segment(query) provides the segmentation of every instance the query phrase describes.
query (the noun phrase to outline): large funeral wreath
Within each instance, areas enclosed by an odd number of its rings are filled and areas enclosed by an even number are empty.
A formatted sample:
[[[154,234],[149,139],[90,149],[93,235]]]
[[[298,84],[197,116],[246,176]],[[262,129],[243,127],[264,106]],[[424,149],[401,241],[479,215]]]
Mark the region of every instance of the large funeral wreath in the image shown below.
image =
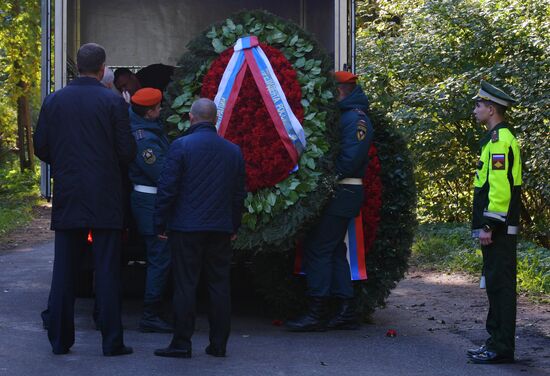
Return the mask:
[[[241,12],[210,27],[189,43],[188,50],[180,60],[172,83],[165,94],[167,104],[164,115],[172,137],[180,136],[189,126],[188,112],[193,101],[199,96],[214,99],[223,74],[233,52],[233,47],[239,38],[251,35],[256,36],[275,73],[293,112],[304,128],[307,146],[300,157],[297,170],[285,149],[262,100],[251,73],[247,70],[224,137],[241,146],[246,163],[248,192],[242,226],[234,246],[238,250],[237,256],[252,262],[252,271],[256,279],[256,289],[269,304],[282,314],[288,314],[303,301],[301,282],[291,275],[296,242],[318,217],[323,207],[332,194],[335,182],[334,163],[338,142],[338,112],[335,99],[335,84],[330,75],[332,62],[310,35],[294,24],[266,12]],[[385,122],[383,116],[371,114],[375,125],[375,140],[370,152],[371,160],[364,179],[366,199],[362,212],[367,258],[368,281],[356,282],[358,300],[363,313],[369,313],[377,306],[382,305],[390,290],[404,274],[412,238],[415,196],[412,169],[405,142]]]

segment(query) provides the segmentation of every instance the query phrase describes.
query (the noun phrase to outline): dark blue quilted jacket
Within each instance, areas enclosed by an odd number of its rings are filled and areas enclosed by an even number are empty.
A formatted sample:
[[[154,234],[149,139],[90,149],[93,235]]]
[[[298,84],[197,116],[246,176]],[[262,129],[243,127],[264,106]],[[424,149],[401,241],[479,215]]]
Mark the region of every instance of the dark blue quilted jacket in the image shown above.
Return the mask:
[[[205,231],[217,231],[235,234],[240,226],[245,194],[245,172],[243,156],[238,146],[218,136],[215,126],[210,123],[204,122],[193,125],[185,135],[172,143],[159,177],[157,198],[155,209],[155,226],[158,234],[166,230],[186,232]]]

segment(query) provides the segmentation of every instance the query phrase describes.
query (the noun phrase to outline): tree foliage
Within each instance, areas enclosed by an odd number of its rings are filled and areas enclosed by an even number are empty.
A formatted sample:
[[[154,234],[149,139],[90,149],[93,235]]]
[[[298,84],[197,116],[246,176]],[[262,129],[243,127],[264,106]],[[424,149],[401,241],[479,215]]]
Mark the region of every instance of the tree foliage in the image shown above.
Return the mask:
[[[403,0],[398,2],[387,0],[370,0],[359,3],[358,64],[365,86],[376,106],[386,111],[391,119],[407,136],[415,161],[415,170],[419,193],[418,212],[422,221],[466,221],[470,218],[473,174],[478,153],[478,141],[485,129],[476,123],[472,115],[473,103],[472,98],[477,91],[480,79],[485,79],[499,86],[520,100],[519,105],[511,109],[508,115],[521,145],[524,165],[524,206],[522,215],[526,229],[542,243],[548,242],[550,187],[549,183],[550,169],[549,107],[550,71],[550,2],[546,0]]]
[[[40,75],[40,0],[5,0],[0,3],[0,161],[6,157],[6,150],[18,148],[20,155],[21,168],[32,167],[32,156],[31,118],[33,117],[32,108],[37,108],[39,103]]]

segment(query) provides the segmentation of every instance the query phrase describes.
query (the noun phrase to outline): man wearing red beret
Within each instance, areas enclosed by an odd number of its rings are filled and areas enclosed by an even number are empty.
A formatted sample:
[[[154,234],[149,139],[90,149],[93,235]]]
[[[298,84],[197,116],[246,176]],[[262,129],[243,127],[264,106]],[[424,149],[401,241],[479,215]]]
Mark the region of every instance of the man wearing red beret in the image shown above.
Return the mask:
[[[324,209],[320,219],[307,236],[304,244],[305,266],[308,287],[307,292],[310,302],[309,311],[299,319],[286,322],[290,331],[322,331],[328,329],[356,329],[360,326],[355,313],[354,294],[350,272],[350,267],[346,257],[347,249],[344,241],[350,220],[358,215],[363,202],[363,189],[362,182],[368,163],[368,154],[373,136],[373,129],[367,114],[369,104],[368,99],[361,88],[356,82],[358,77],[350,72],[340,71],[334,73],[338,91],[338,106],[341,112],[339,128],[341,136],[339,154],[336,161],[336,169],[339,179],[335,194]],[[338,301],[338,309],[330,318],[328,312],[328,303],[331,298]]]
[[[136,91],[131,98],[131,106],[129,110],[131,129],[137,144],[137,152],[136,157],[129,167],[129,176],[134,188],[131,194],[131,203],[132,211],[139,232],[145,240],[147,256],[147,269],[143,316],[139,325],[141,332],[154,332],[169,333],[173,331],[172,326],[160,317],[162,302],[162,294],[166,286],[170,264],[170,252],[165,239],[160,239],[155,235],[153,223],[153,215],[157,189],[157,182],[164,159],[169,146],[169,142],[163,131],[159,118],[161,106],[162,94],[160,90],[153,88],[143,88]]]

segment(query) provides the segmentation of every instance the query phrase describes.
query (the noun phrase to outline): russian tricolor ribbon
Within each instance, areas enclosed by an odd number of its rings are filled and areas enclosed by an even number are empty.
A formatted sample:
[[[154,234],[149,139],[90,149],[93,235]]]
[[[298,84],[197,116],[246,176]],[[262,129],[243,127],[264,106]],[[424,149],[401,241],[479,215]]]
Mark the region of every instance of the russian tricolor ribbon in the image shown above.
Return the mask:
[[[293,162],[297,164],[301,153],[305,150],[306,145],[305,134],[302,126],[291,109],[281,86],[266,55],[261,48],[257,36],[242,37],[236,42],[233,53],[220,82],[216,96],[214,100],[218,109],[218,114],[216,126],[219,134],[223,137],[226,132],[247,68],[250,69],[263,101],[281,139]]]
[[[348,225],[348,229],[345,237],[345,241],[347,249],[347,258],[350,268],[351,280],[367,280],[366,259],[366,252],[364,242],[364,237],[362,217],[362,212],[356,217],[351,219]],[[294,266],[294,274],[298,274],[305,275],[304,266],[304,251],[303,246],[301,243],[297,245]]]

